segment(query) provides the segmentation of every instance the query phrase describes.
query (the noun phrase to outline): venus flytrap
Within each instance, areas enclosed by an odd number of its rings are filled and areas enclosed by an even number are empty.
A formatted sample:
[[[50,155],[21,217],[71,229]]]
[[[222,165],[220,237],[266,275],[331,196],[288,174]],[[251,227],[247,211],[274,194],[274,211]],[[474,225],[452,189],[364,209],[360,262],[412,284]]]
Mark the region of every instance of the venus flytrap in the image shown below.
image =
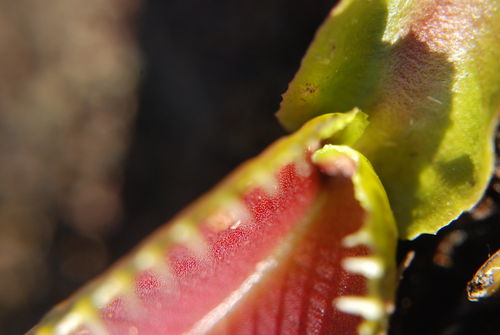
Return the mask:
[[[318,32],[284,98],[278,115],[282,123],[294,133],[278,141],[260,155],[241,166],[215,188],[154,234],[118,264],[47,315],[29,334],[357,334],[386,334],[396,286],[395,255],[397,238],[413,238],[422,233],[436,232],[474,204],[482,193],[491,173],[492,159],[491,137],[497,115],[500,65],[500,4],[496,1],[446,1],[344,0],[334,9]]]
[[[296,133],[280,140],[258,157],[244,165],[211,192],[154,235],[126,259],[48,316],[32,333],[77,334],[81,332],[95,333],[94,329],[104,329],[111,334],[126,334],[132,331],[141,334],[243,334],[255,328],[262,334],[282,333],[286,334],[356,332],[371,334],[386,331],[388,324],[388,311],[392,309],[394,299],[396,228],[384,190],[367,159],[346,145],[332,145],[339,139],[354,142],[366,125],[366,118],[358,109],[348,113],[323,115],[310,121]],[[273,179],[277,187],[271,191],[261,181]],[[80,301],[92,301],[91,314],[86,303],[84,313]]]

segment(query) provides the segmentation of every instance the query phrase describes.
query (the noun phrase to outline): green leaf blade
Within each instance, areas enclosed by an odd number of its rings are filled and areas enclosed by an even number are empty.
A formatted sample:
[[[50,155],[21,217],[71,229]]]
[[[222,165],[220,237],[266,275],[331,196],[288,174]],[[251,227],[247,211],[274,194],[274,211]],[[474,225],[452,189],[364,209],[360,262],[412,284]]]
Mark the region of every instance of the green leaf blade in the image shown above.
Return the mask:
[[[481,196],[492,172],[492,137],[496,119],[500,78],[500,43],[498,39],[500,28],[499,2],[495,1],[424,1],[344,1],[326,22],[311,46],[296,77],[286,93],[278,116],[284,125],[292,129],[311,116],[330,110],[341,111],[358,105],[368,114],[370,123],[362,137],[353,146],[370,160],[385,186],[400,229],[400,237],[411,239],[423,233],[433,233],[473,206]],[[330,63],[334,66],[331,71],[320,61],[325,55],[327,40],[346,40],[346,45],[339,43]],[[363,33],[373,27],[372,33],[366,33],[365,37],[376,40],[365,41],[351,36],[351,26],[358,18],[356,33]],[[305,97],[300,92],[309,82],[318,82],[324,85]],[[355,64],[365,64],[354,68],[348,61],[348,52]],[[335,84],[337,79],[346,85]],[[343,79],[350,73],[351,80]]]

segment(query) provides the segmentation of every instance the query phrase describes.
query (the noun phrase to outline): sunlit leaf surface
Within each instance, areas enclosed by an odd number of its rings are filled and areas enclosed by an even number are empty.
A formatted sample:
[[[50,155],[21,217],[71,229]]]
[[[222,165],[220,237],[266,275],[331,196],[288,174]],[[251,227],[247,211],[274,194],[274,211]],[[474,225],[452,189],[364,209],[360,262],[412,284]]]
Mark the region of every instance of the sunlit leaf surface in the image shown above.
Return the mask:
[[[356,1],[346,0],[336,7],[317,34],[284,98],[278,115],[282,123],[292,131],[312,117],[323,113],[342,112],[358,107],[368,114],[370,123],[362,137],[353,146],[370,160],[385,187],[403,238],[413,238],[422,233],[433,233],[476,203],[485,189],[492,167],[492,136],[497,115],[498,94],[500,79],[500,1],[466,0],[448,1],[444,0],[404,1],[391,0]]]

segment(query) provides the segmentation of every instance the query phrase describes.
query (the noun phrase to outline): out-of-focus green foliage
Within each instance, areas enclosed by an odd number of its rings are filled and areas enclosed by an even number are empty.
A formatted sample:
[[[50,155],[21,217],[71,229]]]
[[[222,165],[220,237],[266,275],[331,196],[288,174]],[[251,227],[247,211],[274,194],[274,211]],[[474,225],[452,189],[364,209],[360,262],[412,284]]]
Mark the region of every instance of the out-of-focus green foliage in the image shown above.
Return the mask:
[[[420,1],[358,1],[346,0],[334,9],[320,30],[302,62],[300,69],[284,97],[278,116],[287,129],[294,130],[311,117],[325,113],[347,111],[357,106],[369,115],[369,125],[361,138],[352,145],[370,160],[386,189],[400,229],[400,238],[413,238],[422,233],[434,233],[476,203],[482,194],[491,174],[493,152],[491,139],[495,124],[500,80],[500,13],[498,1],[465,0],[446,2],[432,0]]]

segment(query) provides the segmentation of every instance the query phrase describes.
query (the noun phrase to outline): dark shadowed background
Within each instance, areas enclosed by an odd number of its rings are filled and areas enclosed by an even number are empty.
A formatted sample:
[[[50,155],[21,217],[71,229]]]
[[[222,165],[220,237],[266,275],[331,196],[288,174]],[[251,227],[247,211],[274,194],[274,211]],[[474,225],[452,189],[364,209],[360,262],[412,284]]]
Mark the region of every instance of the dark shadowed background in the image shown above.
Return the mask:
[[[76,0],[60,0],[36,6],[36,0],[23,0],[14,5],[8,0],[0,0],[0,41],[2,49],[15,51],[0,53],[0,73],[9,82],[0,86],[0,98],[10,103],[0,103],[0,188],[0,323],[0,334],[22,334],[37,322],[46,311],[108,266],[186,205],[208,190],[236,166],[259,152],[284,132],[274,117],[282,93],[286,90],[315,31],[336,0],[230,0],[208,1],[186,0],[91,0],[80,9]],[[499,168],[480,210],[465,215],[451,228],[447,228],[436,237],[426,236],[400,245],[400,260],[410,250],[416,250],[416,257],[405,273],[399,292],[398,309],[393,318],[391,334],[500,334],[500,300],[493,299],[484,303],[468,303],[465,297],[465,285],[479,265],[500,246],[500,219],[497,208],[500,201]],[[86,15],[87,19],[74,19]]]

